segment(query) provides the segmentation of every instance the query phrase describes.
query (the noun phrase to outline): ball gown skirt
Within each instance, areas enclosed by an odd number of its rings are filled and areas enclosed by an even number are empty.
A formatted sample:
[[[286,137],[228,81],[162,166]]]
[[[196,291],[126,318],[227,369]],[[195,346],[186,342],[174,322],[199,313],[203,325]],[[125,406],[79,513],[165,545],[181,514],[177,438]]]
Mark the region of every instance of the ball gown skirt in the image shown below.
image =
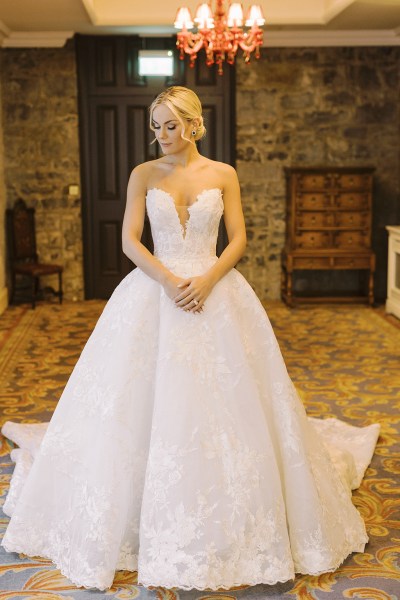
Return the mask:
[[[11,518],[2,542],[6,551],[50,558],[75,585],[104,590],[111,586],[116,570],[138,571],[138,583],[149,586],[207,589],[228,588],[239,585],[272,584],[293,579],[295,573],[316,574],[335,570],[351,552],[362,552],[368,539],[363,520],[351,501],[351,489],[357,487],[372,456],[379,430],[378,424],[358,429],[335,419],[321,420],[308,418],[291,381],[265,310],[250,285],[236,269],[230,270],[213,288],[202,313],[193,314],[176,307],[160,285],[137,267],[119,284],[106,306],[75,367],[49,423],[33,425],[6,422],[2,432],[20,446],[11,452],[17,463],[4,509]],[[190,208],[188,220],[182,225],[172,195],[155,187],[147,192],[146,202],[157,258],[177,275],[187,277],[204,273],[218,260],[215,251],[219,224],[223,211],[223,198],[220,189],[205,189]]]

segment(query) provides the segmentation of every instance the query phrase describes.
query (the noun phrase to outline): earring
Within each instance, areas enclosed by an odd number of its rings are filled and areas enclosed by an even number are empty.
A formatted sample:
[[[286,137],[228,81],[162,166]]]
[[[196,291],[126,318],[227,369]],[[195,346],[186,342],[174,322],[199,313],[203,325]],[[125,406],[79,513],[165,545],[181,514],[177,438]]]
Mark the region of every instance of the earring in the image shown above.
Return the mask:
[[[195,136],[197,132],[194,128],[192,131],[192,136]]]

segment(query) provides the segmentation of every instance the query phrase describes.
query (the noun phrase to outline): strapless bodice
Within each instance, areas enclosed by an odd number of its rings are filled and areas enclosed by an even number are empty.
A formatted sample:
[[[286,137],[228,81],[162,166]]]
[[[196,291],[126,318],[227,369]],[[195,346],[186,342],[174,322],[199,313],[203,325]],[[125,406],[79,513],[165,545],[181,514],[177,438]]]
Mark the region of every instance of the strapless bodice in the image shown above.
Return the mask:
[[[186,264],[205,260],[216,259],[216,246],[219,224],[224,208],[222,192],[219,188],[204,189],[197,197],[195,202],[187,208],[188,218],[183,225],[180,219],[175,202],[171,194],[159,188],[153,188],[148,190],[146,197],[146,205],[151,227],[154,246],[154,255],[167,265],[175,265],[182,261]]]

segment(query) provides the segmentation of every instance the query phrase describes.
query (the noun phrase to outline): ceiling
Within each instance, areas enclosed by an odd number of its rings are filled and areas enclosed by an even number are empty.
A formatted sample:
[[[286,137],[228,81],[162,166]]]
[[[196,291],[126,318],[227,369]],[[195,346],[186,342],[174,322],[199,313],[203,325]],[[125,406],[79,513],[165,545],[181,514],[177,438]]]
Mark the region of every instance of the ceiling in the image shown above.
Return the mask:
[[[137,0],[0,0],[0,45],[4,47],[43,46],[62,46],[76,32],[85,34],[134,33],[145,35],[170,35],[174,33],[172,25],[178,6],[184,4],[194,12],[200,0],[153,0],[149,2]],[[266,19],[265,46],[334,45],[400,45],[400,0],[253,0],[261,3]],[[251,0],[245,0],[243,4],[245,9],[250,5]]]

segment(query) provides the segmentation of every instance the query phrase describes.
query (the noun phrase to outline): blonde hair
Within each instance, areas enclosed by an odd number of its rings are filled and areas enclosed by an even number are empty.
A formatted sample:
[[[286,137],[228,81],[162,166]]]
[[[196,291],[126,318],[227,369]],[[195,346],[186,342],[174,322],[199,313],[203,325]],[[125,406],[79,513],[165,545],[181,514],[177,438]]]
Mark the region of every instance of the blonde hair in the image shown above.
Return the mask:
[[[173,86],[168,88],[159,94],[152,103],[149,108],[150,114],[150,130],[155,131],[153,124],[153,112],[156,107],[162,104],[166,105],[177,118],[182,126],[181,137],[186,140],[192,142],[199,140],[206,134],[206,129],[204,126],[202,114],[202,106],[197,94],[188,88],[181,86]],[[184,136],[185,125],[195,119],[200,123],[196,129],[196,134],[189,139]]]

